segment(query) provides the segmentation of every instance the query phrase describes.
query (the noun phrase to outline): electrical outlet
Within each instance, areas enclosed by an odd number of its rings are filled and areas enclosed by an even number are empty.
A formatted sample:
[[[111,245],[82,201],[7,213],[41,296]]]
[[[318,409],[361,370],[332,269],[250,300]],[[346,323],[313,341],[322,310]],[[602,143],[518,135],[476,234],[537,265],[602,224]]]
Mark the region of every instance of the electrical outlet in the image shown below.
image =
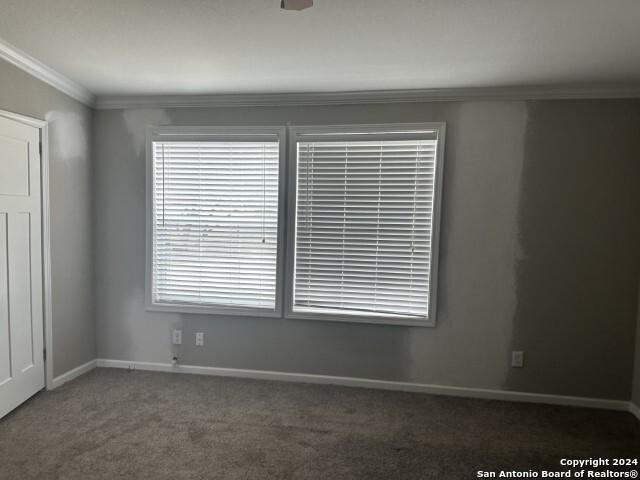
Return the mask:
[[[197,332],[196,335],[196,346],[204,346],[204,333],[202,332]]]
[[[182,331],[177,329],[172,330],[172,344],[177,345],[181,345],[182,341]]]
[[[511,366],[516,368],[520,368],[524,367],[524,352],[522,351],[512,351]]]

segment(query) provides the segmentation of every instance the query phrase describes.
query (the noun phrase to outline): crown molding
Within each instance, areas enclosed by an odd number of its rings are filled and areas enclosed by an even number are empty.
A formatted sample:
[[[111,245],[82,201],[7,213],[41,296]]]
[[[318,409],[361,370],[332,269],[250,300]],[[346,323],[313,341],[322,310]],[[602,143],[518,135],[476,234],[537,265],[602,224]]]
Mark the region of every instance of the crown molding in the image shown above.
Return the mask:
[[[587,87],[572,87],[562,86],[530,87],[426,89],[301,93],[233,94],[203,95],[152,95],[98,96],[95,103],[95,108],[100,109],[152,108],[205,107],[240,107],[366,104],[389,103],[414,103],[440,101],[485,100],[532,100],[555,99],[595,99],[640,98],[640,84]]]
[[[0,58],[10,63],[40,80],[59,90],[63,93],[89,106],[93,106],[95,98],[93,94],[88,90],[65,76],[56,71],[4,40],[0,39]]]
[[[9,43],[0,38],[0,58],[8,62],[75,99],[97,109],[208,107],[249,107],[369,104],[402,103],[415,103],[441,101],[450,101],[531,100],[594,99],[609,99],[640,98],[640,84],[580,86],[487,87],[354,91],[332,92],[223,94],[199,95],[101,95],[96,97],[92,92]]]

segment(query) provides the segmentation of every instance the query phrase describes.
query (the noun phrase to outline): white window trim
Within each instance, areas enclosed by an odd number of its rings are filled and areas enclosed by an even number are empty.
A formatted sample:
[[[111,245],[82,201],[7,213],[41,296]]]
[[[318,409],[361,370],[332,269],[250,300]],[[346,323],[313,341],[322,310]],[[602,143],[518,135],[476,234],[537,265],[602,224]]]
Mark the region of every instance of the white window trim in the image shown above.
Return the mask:
[[[436,326],[438,279],[438,272],[445,135],[446,125],[444,121],[424,123],[408,123],[352,125],[278,126],[236,127],[148,126],[146,136],[146,246],[145,303],[148,311],[234,316],[284,318],[294,320],[314,320],[336,322],[432,327]],[[429,311],[426,320],[417,320],[413,317],[359,313],[293,312],[293,281],[294,277],[297,181],[297,141],[300,136],[315,134],[327,139],[333,134],[357,133],[374,134],[376,139],[385,138],[379,132],[386,132],[388,137],[399,138],[404,131],[406,138],[415,138],[415,131],[434,131],[437,135],[436,167],[434,196]],[[276,266],[276,288],[275,307],[274,311],[258,308],[155,303],[152,298],[153,224],[153,155],[152,142],[160,140],[197,140],[213,135],[222,140],[238,140],[255,137],[260,135],[277,136],[279,140],[278,235]]]
[[[150,311],[235,316],[268,317],[282,317],[283,308],[282,303],[284,283],[284,249],[285,239],[284,230],[286,210],[285,206],[286,168],[286,128],[281,126],[232,127],[148,126],[146,134],[146,204],[145,208],[146,222],[146,255],[145,297],[146,309]],[[260,308],[177,304],[179,303],[154,302],[152,297],[153,271],[153,142],[163,140],[199,140],[214,137],[222,141],[231,140],[254,139],[262,135],[269,138],[276,136],[279,140],[278,214],[278,234],[276,264],[275,310]]]
[[[347,125],[327,126],[289,126],[287,212],[287,247],[286,266],[287,278],[285,292],[285,318],[295,320],[312,320],[340,322],[412,326],[435,327],[436,323],[440,232],[444,149],[446,124],[442,122],[432,122],[428,123]],[[389,137],[398,138],[416,138],[415,132],[434,131],[437,136],[436,164],[432,232],[432,249],[429,298],[429,310],[426,319],[421,320],[401,315],[359,314],[343,312],[338,313],[318,312],[293,312],[293,294],[295,270],[297,175],[297,141],[303,136],[308,140],[312,134],[328,140],[335,134],[344,140],[344,134],[361,133],[375,139]]]

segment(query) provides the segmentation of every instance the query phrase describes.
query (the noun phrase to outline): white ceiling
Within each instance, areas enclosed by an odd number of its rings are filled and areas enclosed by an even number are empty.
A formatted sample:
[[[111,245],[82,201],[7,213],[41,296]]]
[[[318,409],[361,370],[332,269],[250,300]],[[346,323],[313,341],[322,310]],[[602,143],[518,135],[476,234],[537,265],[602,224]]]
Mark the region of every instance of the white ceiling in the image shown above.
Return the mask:
[[[157,94],[188,94],[354,91],[360,90],[591,85],[640,84],[640,0],[315,0],[315,7],[301,12],[282,11],[277,0],[0,0],[0,37],[98,95]]]

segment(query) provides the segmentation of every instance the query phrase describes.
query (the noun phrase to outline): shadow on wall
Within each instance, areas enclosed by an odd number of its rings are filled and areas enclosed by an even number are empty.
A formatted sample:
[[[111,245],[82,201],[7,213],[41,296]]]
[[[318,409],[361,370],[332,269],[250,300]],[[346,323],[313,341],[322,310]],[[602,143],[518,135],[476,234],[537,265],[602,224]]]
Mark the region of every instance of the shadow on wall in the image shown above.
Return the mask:
[[[525,351],[525,369],[511,369],[504,387],[511,390],[629,399],[633,359],[633,337],[628,333],[634,331],[639,255],[640,161],[639,102],[558,101],[545,103],[543,109],[538,102],[530,102],[522,191],[519,206],[519,227],[524,255],[517,268],[517,306],[513,323],[512,349]],[[617,375],[606,374],[621,365]]]

